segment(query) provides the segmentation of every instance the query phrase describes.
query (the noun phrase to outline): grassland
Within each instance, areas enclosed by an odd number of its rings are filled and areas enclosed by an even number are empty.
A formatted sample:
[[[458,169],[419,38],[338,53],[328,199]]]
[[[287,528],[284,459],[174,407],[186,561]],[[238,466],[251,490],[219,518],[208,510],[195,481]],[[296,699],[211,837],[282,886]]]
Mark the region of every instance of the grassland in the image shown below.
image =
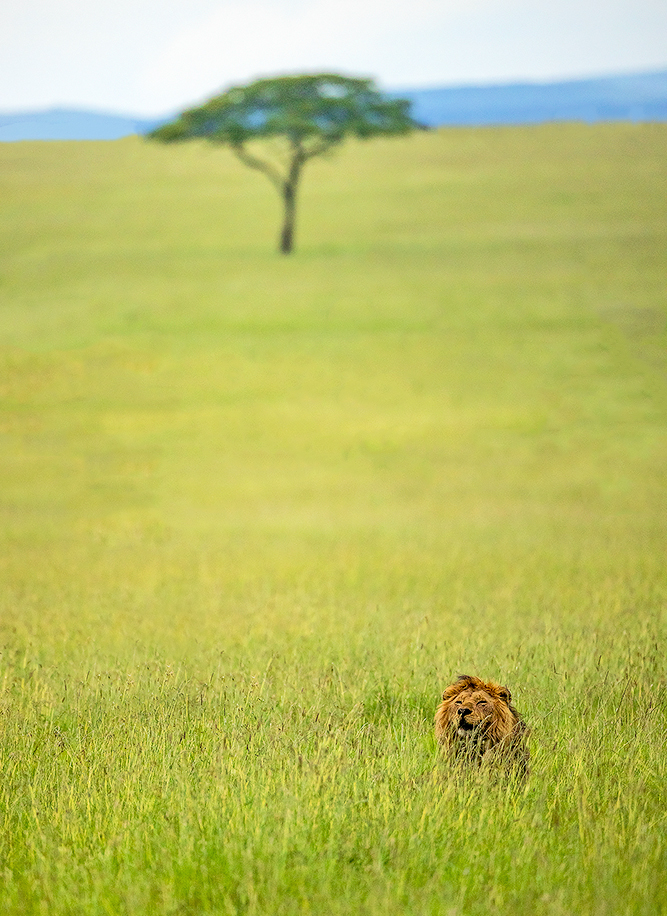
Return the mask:
[[[238,914],[652,916],[667,911],[667,670],[666,657],[667,437],[667,125],[552,125],[538,128],[440,131],[401,140],[349,146],[334,159],[314,162],[306,175],[295,256],[274,255],[280,205],[270,186],[220,150],[194,146],[164,148],[141,142],[0,144],[0,912],[10,914]],[[525,789],[452,777],[438,755],[430,725],[441,688],[461,670],[507,682],[532,730],[532,775]]]

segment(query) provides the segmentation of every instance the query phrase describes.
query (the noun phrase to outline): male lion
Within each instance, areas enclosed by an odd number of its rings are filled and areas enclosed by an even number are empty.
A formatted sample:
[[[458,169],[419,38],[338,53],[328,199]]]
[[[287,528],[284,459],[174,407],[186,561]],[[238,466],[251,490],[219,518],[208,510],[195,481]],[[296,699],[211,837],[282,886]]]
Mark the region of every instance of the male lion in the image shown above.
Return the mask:
[[[445,689],[442,701],[435,714],[435,732],[437,740],[449,753],[453,759],[477,765],[486,764],[494,760],[516,767],[518,773],[524,777],[527,773],[529,755],[526,741],[528,729],[513,706],[509,689],[491,681],[487,682],[471,675],[461,675],[455,682]]]

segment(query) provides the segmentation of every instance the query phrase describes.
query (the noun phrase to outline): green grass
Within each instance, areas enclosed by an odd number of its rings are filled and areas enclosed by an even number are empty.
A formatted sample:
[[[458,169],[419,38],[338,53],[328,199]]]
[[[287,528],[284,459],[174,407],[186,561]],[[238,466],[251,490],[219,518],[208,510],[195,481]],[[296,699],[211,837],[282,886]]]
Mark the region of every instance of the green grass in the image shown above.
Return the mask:
[[[667,718],[667,352],[667,125],[552,125],[537,128],[438,131],[402,140],[352,145],[306,171],[294,257],[274,254],[280,206],[272,187],[220,149],[159,147],[142,142],[0,144],[0,910],[4,915],[247,914],[648,916],[667,911],[665,801]],[[531,729],[532,773],[526,788],[450,774],[435,745],[431,721],[442,689],[460,671],[506,682]]]

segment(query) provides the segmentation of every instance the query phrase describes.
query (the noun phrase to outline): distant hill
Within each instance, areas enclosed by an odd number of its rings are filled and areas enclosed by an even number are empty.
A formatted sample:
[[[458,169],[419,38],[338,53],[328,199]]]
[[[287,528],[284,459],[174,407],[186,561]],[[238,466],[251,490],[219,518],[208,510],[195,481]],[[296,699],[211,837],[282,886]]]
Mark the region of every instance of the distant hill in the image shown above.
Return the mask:
[[[135,117],[97,112],[65,109],[51,109],[43,111],[21,112],[9,114],[0,114],[0,141],[37,140],[112,140],[134,134],[144,134],[166,119],[139,119]]]
[[[389,94],[411,99],[414,117],[426,126],[526,124],[550,121],[667,121],[667,70],[658,72],[552,83],[529,83],[397,90]],[[144,134],[171,117],[147,119],[104,113],[63,109],[0,114],[0,141],[35,140],[111,140],[134,134]]]
[[[552,121],[667,121],[667,71],[652,73],[550,83],[525,83],[505,85],[457,87],[405,90],[394,94],[411,99],[413,116],[426,126],[524,124]]]

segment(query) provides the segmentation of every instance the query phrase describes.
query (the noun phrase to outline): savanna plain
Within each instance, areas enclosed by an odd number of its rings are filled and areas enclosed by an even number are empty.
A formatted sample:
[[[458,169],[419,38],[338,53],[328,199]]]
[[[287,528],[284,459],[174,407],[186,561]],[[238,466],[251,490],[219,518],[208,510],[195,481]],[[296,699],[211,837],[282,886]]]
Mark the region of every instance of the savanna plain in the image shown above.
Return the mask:
[[[305,175],[295,255],[275,254],[280,209],[273,188],[223,150],[201,145],[162,147],[137,138],[105,143],[0,144],[0,910],[4,915],[275,914],[651,916],[667,911],[667,296],[667,125],[558,125],[525,128],[450,129],[344,147],[334,158],[313,161]],[[450,772],[434,741],[432,720],[442,689],[460,672],[507,683],[531,730],[531,775],[526,784]]]

